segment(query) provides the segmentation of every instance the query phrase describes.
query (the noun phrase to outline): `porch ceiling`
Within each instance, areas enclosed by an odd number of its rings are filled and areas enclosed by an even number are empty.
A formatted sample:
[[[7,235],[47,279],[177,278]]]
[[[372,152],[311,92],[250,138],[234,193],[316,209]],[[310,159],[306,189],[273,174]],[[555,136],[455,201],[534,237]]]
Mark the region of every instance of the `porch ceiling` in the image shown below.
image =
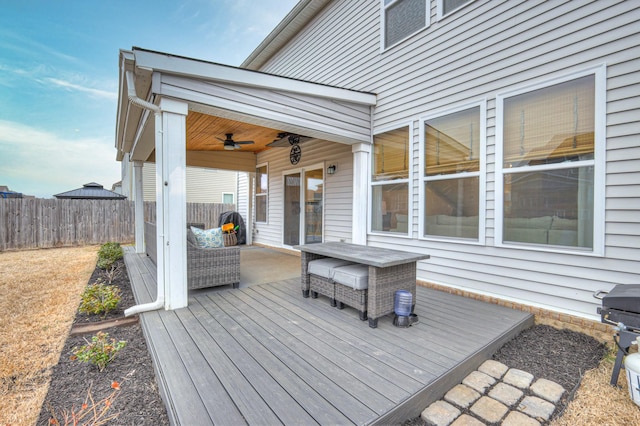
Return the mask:
[[[253,144],[246,144],[240,145],[240,149],[235,151],[246,152],[259,152],[270,148],[265,146],[278,138],[278,134],[283,130],[268,128],[226,118],[209,115],[194,111],[190,111],[186,119],[186,131],[187,135],[186,140],[187,151],[224,151],[224,144],[218,139],[225,139],[225,135],[231,133],[234,141],[253,141]]]

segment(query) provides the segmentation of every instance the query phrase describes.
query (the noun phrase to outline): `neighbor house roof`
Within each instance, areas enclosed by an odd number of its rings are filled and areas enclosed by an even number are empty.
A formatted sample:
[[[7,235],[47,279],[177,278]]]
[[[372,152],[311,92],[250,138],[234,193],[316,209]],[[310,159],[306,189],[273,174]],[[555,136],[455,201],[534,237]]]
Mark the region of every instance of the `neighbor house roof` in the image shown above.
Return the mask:
[[[126,199],[126,196],[104,189],[102,185],[93,182],[82,185],[84,187],[54,195],[57,199],[91,199],[114,200]]]

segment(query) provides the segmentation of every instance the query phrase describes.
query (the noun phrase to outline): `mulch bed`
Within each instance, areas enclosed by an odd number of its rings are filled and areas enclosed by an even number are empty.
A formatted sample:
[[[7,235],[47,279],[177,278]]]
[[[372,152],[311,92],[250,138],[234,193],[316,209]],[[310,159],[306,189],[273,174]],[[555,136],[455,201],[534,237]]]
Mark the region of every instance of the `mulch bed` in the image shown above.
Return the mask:
[[[122,320],[126,308],[133,306],[135,302],[124,263],[118,260],[119,273],[112,283],[120,288],[122,293],[119,308],[103,316],[77,313],[71,333],[66,341],[58,363],[53,369],[51,383],[41,411],[37,425],[49,425],[52,412],[56,413],[59,423],[65,425],[64,413],[78,412],[86,401],[89,393],[100,408],[104,408],[104,398],[111,398],[111,405],[106,412],[106,416],[118,415],[115,419],[108,421],[108,425],[168,425],[169,421],[157,387],[152,361],[139,323],[110,327],[108,321]],[[104,326],[108,327],[102,330],[118,341],[122,340],[127,342],[125,348],[121,350],[103,372],[93,365],[72,360],[73,348],[85,345],[85,339],[90,341],[95,331],[82,335],[72,334],[79,326],[108,322]],[[88,283],[95,283],[101,276],[104,282],[104,272],[97,268]],[[116,390],[112,388],[113,382],[118,382],[120,390]],[[128,321],[116,321],[120,323]]]

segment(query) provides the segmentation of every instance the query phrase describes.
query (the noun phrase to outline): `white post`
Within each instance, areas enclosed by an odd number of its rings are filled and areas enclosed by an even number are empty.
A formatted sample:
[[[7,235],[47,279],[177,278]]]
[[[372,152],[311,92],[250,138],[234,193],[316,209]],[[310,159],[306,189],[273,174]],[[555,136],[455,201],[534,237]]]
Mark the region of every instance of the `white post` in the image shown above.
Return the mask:
[[[140,161],[133,161],[133,178],[134,191],[133,191],[135,219],[135,247],[136,253],[145,253],[144,228],[144,210],[143,187],[143,180],[142,173],[143,163]]]
[[[188,112],[188,107],[186,103],[168,99],[161,99],[160,106],[162,113],[162,162],[157,161],[156,167],[161,169],[161,180],[158,184],[157,193],[160,197],[156,201],[162,212],[157,221],[157,229],[161,231],[164,237],[163,256],[163,274],[165,294],[165,309],[175,309],[186,307],[188,303],[187,272],[186,265],[186,116]]]
[[[353,198],[352,221],[352,243],[366,245],[367,243],[368,194],[371,144],[360,143],[352,145],[353,161]]]

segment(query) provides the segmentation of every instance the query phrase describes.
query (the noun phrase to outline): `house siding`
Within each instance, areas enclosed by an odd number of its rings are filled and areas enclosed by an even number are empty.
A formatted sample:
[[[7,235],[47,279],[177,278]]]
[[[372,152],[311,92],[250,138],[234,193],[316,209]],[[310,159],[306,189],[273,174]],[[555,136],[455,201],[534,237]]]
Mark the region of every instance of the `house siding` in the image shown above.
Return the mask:
[[[437,0],[430,0],[430,26],[388,50],[382,50],[380,42],[380,0],[336,0],[327,6],[277,54],[264,64],[261,71],[342,87],[376,93],[379,101],[373,111],[374,131],[413,122],[412,228],[407,238],[371,234],[368,238],[369,244],[431,254],[430,260],[418,263],[418,279],[594,319],[599,302],[591,296],[597,290],[610,288],[615,284],[640,284],[637,265],[640,258],[640,150],[639,143],[640,126],[640,2],[606,1],[473,1],[459,11],[437,20]],[[606,117],[606,137],[604,255],[600,256],[499,247],[495,241],[496,193],[496,95],[565,76],[605,64],[606,68]],[[486,103],[486,180],[485,239],[475,244],[425,240],[419,238],[418,229],[420,206],[419,117],[478,100]],[[345,231],[350,212],[335,210],[336,220]]]
[[[257,164],[268,164],[268,198],[267,223],[254,223],[255,231],[254,242],[261,244],[279,247],[283,247],[284,211],[284,174],[306,168],[314,168],[318,165],[325,170],[324,183],[324,224],[323,229],[324,241],[338,241],[342,239],[350,243],[352,235],[351,219],[353,191],[352,186],[353,164],[351,147],[347,145],[322,141],[311,141],[300,144],[302,153],[300,162],[296,165],[292,165],[289,160],[289,148],[272,149],[258,154]],[[337,172],[333,175],[326,175],[326,168],[330,165],[337,165]]]
[[[238,201],[237,177],[238,172],[222,170],[218,170],[193,167],[186,167],[186,198],[188,203],[223,203],[223,193],[234,193],[234,203]],[[145,201],[156,201],[155,175],[156,172],[155,163],[145,163],[143,167],[143,196]]]

